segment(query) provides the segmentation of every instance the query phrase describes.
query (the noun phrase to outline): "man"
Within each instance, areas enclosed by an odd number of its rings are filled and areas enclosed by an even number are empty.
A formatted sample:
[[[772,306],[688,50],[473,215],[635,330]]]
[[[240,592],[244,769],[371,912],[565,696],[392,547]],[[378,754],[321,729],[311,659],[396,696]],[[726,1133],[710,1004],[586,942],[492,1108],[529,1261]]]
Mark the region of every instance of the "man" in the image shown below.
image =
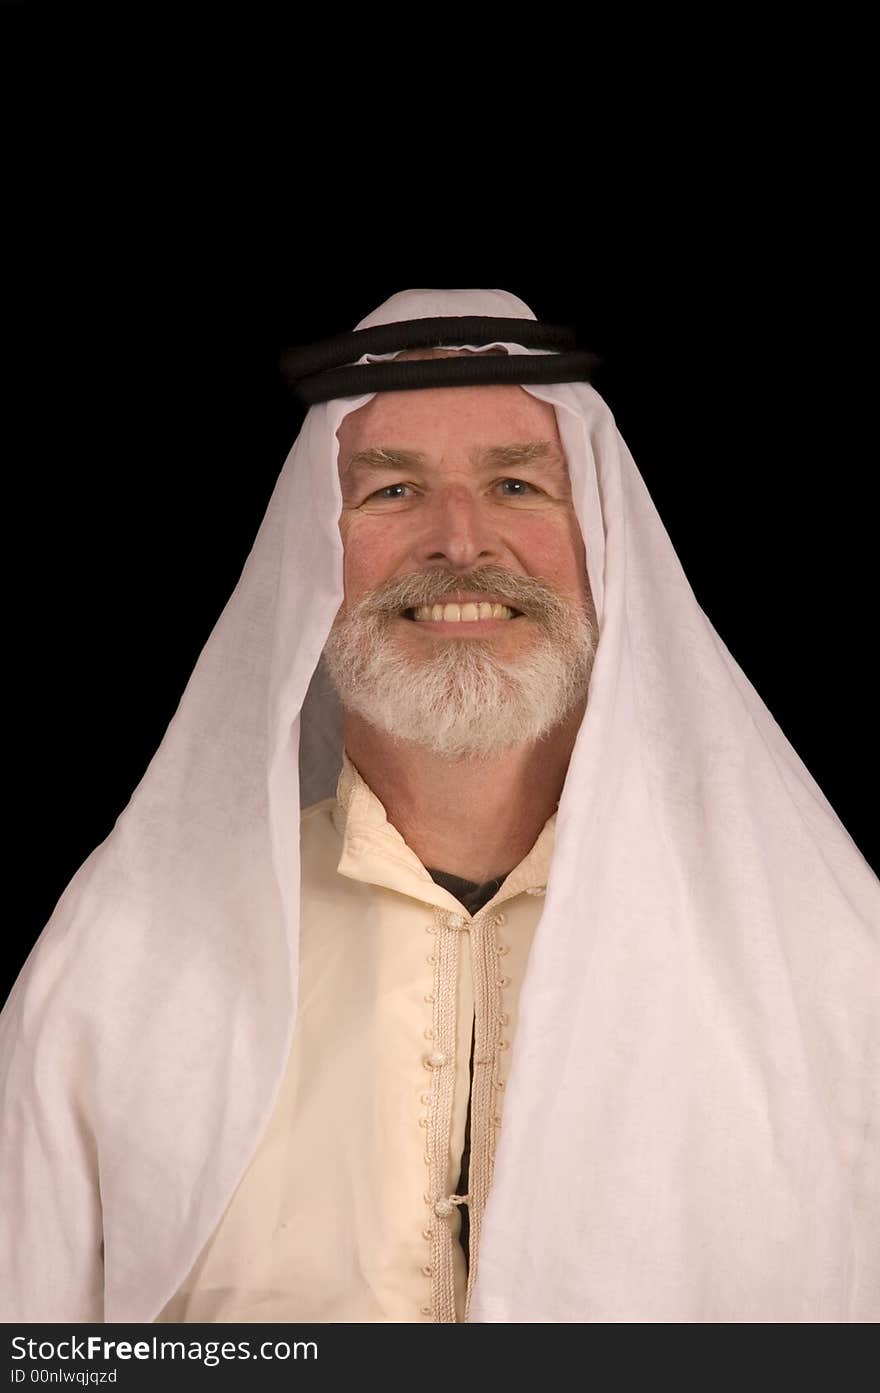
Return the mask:
[[[10,1114],[11,1311],[21,1319],[653,1321],[868,1320],[878,1313],[872,1148],[876,885],[861,856],[698,607],[605,403],[564,370],[567,354],[536,346],[531,312],[503,292],[406,292],[358,327],[387,333],[313,371],[322,381],[241,580],[202,657],[161,748],[116,830],[69,886],[3,1017]],[[450,335],[428,359],[400,328],[449,316]],[[344,708],[341,737],[317,663],[322,651]],[[297,754],[307,807],[296,847]],[[458,316],[485,318],[480,334],[459,331]]]
[[[555,813],[584,706],[595,640],[583,547],[553,408],[512,385],[382,393],[344,419],[338,431],[345,600],[324,653],[343,704],[346,766],[339,797],[358,796],[342,828],[334,800],[304,815],[304,885],[310,858],[317,866],[314,909],[303,917],[298,1035],[288,1075],[291,1100],[274,1112],[281,1137],[296,1136],[303,1172],[273,1129],[197,1271],[167,1310],[164,1319],[243,1319],[256,1309],[237,1274],[260,1272],[260,1310],[280,1319],[292,1309],[312,1319],[465,1319],[471,1243],[475,1253],[502,1105],[506,1047],[514,1035],[517,996],[544,885]],[[266,1262],[276,1243],[280,1208],[298,1243]],[[474,1193],[460,1206],[455,1184],[467,1149]],[[368,871],[351,866],[351,845],[372,833]],[[473,1111],[470,1059],[476,1052],[478,1105]],[[363,987],[381,981],[382,1013]],[[328,970],[328,959],[357,962],[357,971]],[[454,356],[437,350],[400,355],[405,359]],[[377,1135],[370,1120],[377,1112],[389,1120]],[[332,1040],[339,1077],[326,1062]],[[508,948],[499,989],[499,948]]]

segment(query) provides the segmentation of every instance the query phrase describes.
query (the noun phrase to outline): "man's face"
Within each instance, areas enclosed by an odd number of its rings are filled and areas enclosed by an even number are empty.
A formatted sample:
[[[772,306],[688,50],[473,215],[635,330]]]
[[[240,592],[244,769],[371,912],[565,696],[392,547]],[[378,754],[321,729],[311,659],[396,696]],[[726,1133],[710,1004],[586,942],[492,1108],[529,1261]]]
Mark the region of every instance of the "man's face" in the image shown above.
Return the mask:
[[[502,567],[514,576],[540,577],[561,595],[583,604],[587,595],[585,554],[553,408],[515,385],[383,393],[344,419],[339,430],[339,461],[343,506],[340,525],[344,547],[345,613],[368,591],[398,577],[442,571],[460,574],[486,566]],[[416,621],[400,616],[395,622],[399,641],[417,653],[445,639],[491,638],[498,652],[520,652],[533,636],[528,614],[524,619],[453,623]],[[527,446],[537,457],[531,460],[492,456],[493,449]],[[404,452],[422,458],[390,463],[368,456],[370,452]]]
[[[376,723],[412,739],[429,716],[436,738],[451,753],[492,747],[492,736],[460,738],[461,726],[509,715],[506,740],[522,730],[522,739],[561,716],[560,706],[583,694],[595,633],[583,545],[553,408],[515,385],[379,393],[369,404],[349,414],[338,428],[345,596],[326,653],[344,701]],[[517,714],[512,685],[532,689],[532,711]],[[420,708],[407,736],[402,704]],[[437,737],[438,722],[460,728]],[[387,676],[387,692],[378,691],[380,668]],[[371,664],[353,662],[371,647]]]

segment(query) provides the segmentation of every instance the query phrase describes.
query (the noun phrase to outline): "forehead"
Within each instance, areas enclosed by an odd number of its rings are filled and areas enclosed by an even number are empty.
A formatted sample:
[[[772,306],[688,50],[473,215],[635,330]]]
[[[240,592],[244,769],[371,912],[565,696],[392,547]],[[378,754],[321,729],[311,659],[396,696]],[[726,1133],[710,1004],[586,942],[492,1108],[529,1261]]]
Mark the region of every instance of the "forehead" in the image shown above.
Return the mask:
[[[517,385],[500,386],[441,388],[401,392],[378,393],[371,402],[346,415],[337,432],[340,446],[339,463],[342,470],[352,453],[374,447],[413,449],[435,457],[447,456],[450,452],[471,451],[476,447],[501,444],[512,441],[549,440],[561,445],[553,405],[539,400]]]

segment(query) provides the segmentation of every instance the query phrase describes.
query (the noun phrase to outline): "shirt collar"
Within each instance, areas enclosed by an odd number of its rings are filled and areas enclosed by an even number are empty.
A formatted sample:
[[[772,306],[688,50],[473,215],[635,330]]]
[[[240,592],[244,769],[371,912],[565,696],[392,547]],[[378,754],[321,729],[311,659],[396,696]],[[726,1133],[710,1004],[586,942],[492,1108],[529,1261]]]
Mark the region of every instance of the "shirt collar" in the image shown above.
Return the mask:
[[[434,881],[415,853],[388,819],[383,806],[344,751],[332,816],[335,827],[342,837],[342,848],[337,871],[347,878],[380,885],[467,917],[462,905],[452,894]],[[541,895],[545,890],[554,848],[556,817],[555,811],[546,822],[531,850],[507,876],[499,890],[480,913],[522,893]]]

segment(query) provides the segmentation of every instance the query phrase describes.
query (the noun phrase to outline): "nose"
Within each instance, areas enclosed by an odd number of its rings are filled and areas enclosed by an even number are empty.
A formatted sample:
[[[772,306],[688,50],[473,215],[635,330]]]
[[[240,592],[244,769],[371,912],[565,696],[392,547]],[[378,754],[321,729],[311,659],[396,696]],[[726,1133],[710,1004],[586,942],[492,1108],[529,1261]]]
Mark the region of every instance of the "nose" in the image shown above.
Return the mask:
[[[453,567],[470,568],[478,562],[486,563],[500,559],[502,548],[497,532],[482,501],[465,485],[453,485],[436,492],[424,516],[425,527],[419,539],[418,554],[420,563],[445,562]]]

